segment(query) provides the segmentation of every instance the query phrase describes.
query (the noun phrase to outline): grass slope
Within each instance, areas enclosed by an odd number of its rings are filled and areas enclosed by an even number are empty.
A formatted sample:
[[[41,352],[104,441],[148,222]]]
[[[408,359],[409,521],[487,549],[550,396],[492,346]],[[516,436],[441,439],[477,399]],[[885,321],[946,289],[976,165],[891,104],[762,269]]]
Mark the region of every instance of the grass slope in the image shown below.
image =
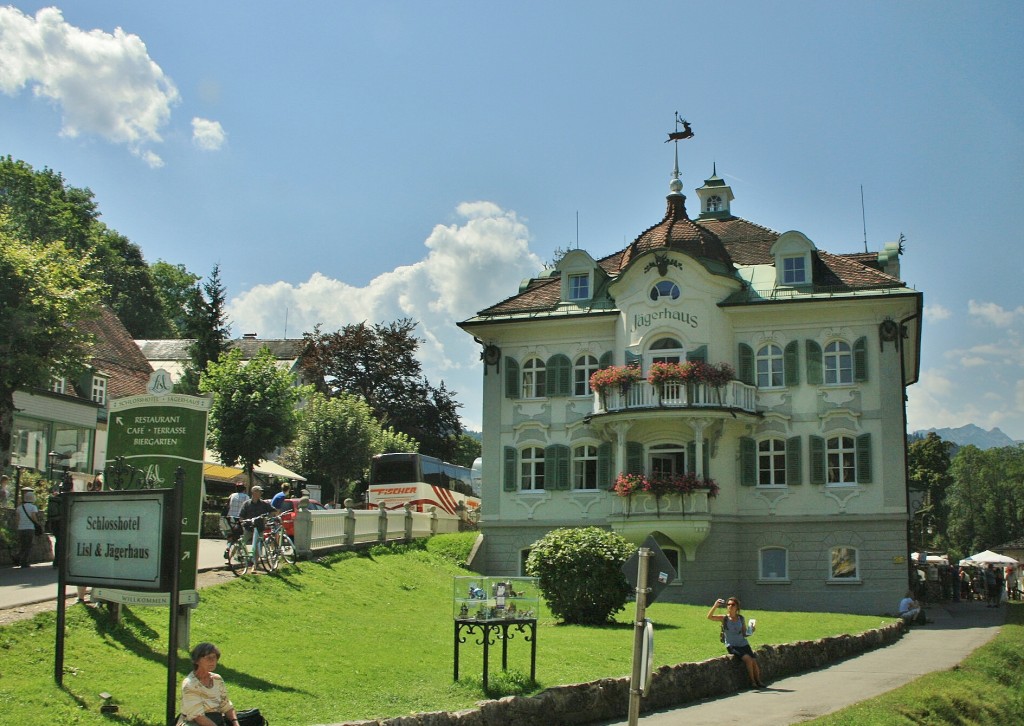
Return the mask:
[[[539,614],[536,686],[528,685],[529,644],[519,638],[509,643],[509,675],[501,676],[499,650],[491,651],[491,694],[481,691],[482,649],[471,640],[462,646],[459,683],[452,682],[452,576],[468,574],[455,563],[467,550],[472,537],[448,535],[430,540],[429,549],[378,550],[369,555],[340,554],[271,576],[250,576],[201,591],[201,602],[192,619],[191,641],[212,640],[224,653],[218,671],[225,679],[233,702],[240,708],[259,706],[272,723],[302,725],[470,707],[483,698],[515,692],[532,693],[554,685],[629,674],[633,633],[627,608],[612,625],[600,628],[557,625],[546,611]],[[0,628],[0,710],[2,723],[111,724],[99,714],[99,692],[112,693],[120,707],[117,722],[134,726],[155,726],[163,722],[166,681],[167,609],[127,607],[120,625],[109,624],[102,610],[75,607],[68,609],[63,691],[52,682],[55,618],[53,612]],[[703,619],[707,608],[656,603],[647,612],[656,626],[656,665],[701,660],[721,654],[717,625]],[[882,623],[878,617],[749,611],[745,614],[760,619],[756,643],[781,643],[869,629]],[[191,668],[185,655],[179,664],[179,680]]]

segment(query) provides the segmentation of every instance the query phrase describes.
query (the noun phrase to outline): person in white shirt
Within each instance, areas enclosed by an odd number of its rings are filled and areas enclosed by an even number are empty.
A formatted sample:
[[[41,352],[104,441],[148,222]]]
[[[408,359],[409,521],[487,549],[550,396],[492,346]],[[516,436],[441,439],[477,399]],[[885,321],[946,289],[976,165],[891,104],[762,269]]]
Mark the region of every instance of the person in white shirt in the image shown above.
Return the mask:
[[[236,520],[240,515],[242,507],[249,498],[245,491],[245,484],[242,482],[236,482],[235,487],[236,491],[230,496],[228,505],[227,516],[230,521]]]

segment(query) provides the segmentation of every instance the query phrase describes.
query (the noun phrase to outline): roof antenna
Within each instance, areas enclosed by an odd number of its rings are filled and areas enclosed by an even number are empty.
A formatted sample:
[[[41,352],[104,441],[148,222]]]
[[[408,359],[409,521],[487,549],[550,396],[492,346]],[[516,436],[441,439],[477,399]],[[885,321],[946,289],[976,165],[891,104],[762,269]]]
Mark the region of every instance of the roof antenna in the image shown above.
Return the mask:
[[[861,183],[860,187],[862,210],[862,220],[864,239],[864,250],[866,254],[868,251],[868,247],[866,231],[866,221],[864,199],[863,189],[863,185]]]
[[[579,213],[577,209],[576,214],[576,248],[579,249]]]
[[[284,339],[287,339],[288,317],[288,309],[286,306],[285,310],[285,314],[284,335]]]

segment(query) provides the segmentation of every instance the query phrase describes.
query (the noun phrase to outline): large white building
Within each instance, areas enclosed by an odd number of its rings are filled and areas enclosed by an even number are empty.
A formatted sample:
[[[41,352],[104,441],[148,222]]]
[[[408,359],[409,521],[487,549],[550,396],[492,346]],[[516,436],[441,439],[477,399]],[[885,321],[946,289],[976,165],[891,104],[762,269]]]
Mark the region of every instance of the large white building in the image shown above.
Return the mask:
[[[553,269],[521,284],[519,292],[459,324],[483,345],[483,546],[475,564],[488,575],[519,575],[532,543],[553,528],[592,525],[614,529],[638,544],[653,534],[680,574],[659,599],[702,604],[733,593],[754,608],[891,613],[906,588],[908,577],[905,388],[918,378],[922,296],[900,280],[901,243],[887,244],[880,253],[831,254],[799,231],[777,232],[732,214],[733,190],[715,173],[696,191],[700,212],[691,220],[676,165],[664,218],[619,252],[596,260],[581,248],[568,252]],[[647,382],[652,363],[689,361],[731,365],[736,378],[722,386]],[[621,473],[643,474],[648,480],[713,480],[719,491],[621,497],[612,487]],[[628,386],[591,391],[591,374],[608,367],[639,366],[641,378]]]

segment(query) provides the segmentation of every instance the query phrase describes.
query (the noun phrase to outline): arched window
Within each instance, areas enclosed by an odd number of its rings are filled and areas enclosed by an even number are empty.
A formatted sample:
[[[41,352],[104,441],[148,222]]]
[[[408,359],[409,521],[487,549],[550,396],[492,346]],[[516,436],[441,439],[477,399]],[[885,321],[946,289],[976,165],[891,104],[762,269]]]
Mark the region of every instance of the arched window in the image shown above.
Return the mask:
[[[578,396],[584,396],[591,395],[592,391],[589,383],[591,375],[598,370],[598,362],[597,358],[591,355],[581,355],[575,360],[573,371],[573,395]]]
[[[579,490],[597,490],[598,461],[598,447],[593,445],[580,445],[573,448],[572,467],[572,488]]]
[[[656,301],[663,299],[669,299],[674,300],[678,299],[681,293],[679,287],[673,282],[669,280],[661,280],[652,287],[649,294],[651,300]]]
[[[540,358],[531,358],[524,363],[522,370],[522,398],[543,398],[546,394],[546,373],[545,364]]]
[[[722,210],[722,201],[721,197],[717,195],[714,195],[707,198],[707,212],[717,212]]]
[[[772,438],[763,440],[758,443],[758,486],[772,487],[786,485],[786,447],[785,440]]]
[[[663,337],[654,341],[648,348],[646,364],[648,368],[653,363],[679,363],[685,360],[685,351],[681,342],[674,338],[670,337]]]
[[[838,546],[832,548],[830,552],[830,572],[829,579],[833,580],[850,581],[859,580],[858,549],[846,546]]]
[[[763,580],[788,580],[788,552],[785,548],[779,547],[765,547],[760,550],[759,557],[759,578]]]
[[[829,343],[825,346],[823,358],[824,370],[824,384],[853,384],[853,356],[851,347],[846,341],[838,340]]]
[[[520,466],[520,489],[524,491],[544,490],[545,468],[545,450],[541,447],[527,447],[521,451]]]
[[[778,346],[773,344],[766,344],[759,349],[756,356],[756,383],[759,388],[775,388],[784,386],[784,361],[782,349]]]

